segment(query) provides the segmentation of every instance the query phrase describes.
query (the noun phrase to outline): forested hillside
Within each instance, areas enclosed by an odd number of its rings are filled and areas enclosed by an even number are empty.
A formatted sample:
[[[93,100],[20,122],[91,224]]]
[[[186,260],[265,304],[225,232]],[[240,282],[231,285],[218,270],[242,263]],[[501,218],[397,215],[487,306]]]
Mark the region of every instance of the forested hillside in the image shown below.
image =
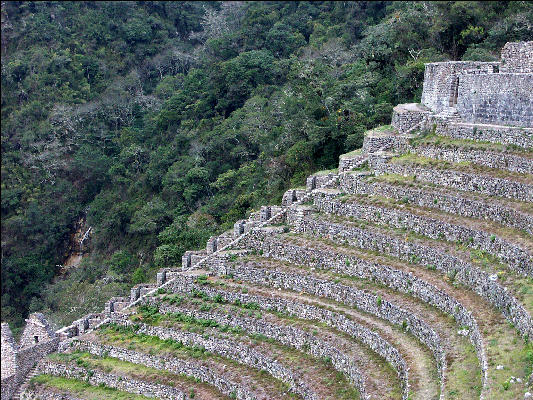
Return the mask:
[[[230,228],[234,222],[262,204],[279,202],[285,188],[304,184],[305,177],[315,170],[335,168],[339,155],[360,147],[365,129],[389,123],[393,104],[419,101],[425,62],[444,60],[496,60],[505,41],[532,40],[533,3],[523,2],[2,2],[2,196],[2,318],[19,327],[29,311],[44,311],[59,325],[90,311],[99,309],[110,296],[124,293],[131,285],[150,279],[157,268],[179,264],[183,251],[204,245],[210,235]],[[58,276],[80,218],[91,231],[90,249],[80,266]]]

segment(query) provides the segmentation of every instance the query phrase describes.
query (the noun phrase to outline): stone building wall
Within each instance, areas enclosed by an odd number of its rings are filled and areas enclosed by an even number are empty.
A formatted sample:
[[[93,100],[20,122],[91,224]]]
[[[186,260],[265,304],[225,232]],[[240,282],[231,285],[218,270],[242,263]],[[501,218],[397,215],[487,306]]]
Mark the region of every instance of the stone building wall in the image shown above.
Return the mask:
[[[527,127],[533,127],[533,73],[526,74],[510,73],[499,73],[497,74],[459,74],[459,81],[457,103],[457,110],[463,121],[501,125],[507,125]]]
[[[41,342],[49,340],[56,336],[54,331],[49,325],[42,313],[32,313],[26,321],[26,325],[20,339],[20,348],[24,348],[32,346]]]
[[[453,95],[453,88],[454,80],[459,73],[466,71],[475,70],[485,74],[492,73],[495,69],[499,68],[499,62],[484,62],[462,61],[451,61],[447,62],[426,63],[425,69],[422,98],[421,103],[430,108],[433,112],[438,113],[450,106],[450,99]]]
[[[48,354],[56,350],[59,342],[59,338],[51,328],[42,313],[34,313],[29,316],[19,344],[17,345],[14,340],[10,330],[8,324],[2,323],[1,337],[2,341],[1,368],[2,366],[2,399],[8,399],[12,396],[23,381],[28,373],[44,355]]]
[[[16,357],[17,345],[12,335],[9,325],[6,323],[1,323],[1,374],[2,382],[6,378],[11,376],[15,374],[16,366]]]
[[[501,52],[501,72],[531,73],[533,73],[533,40],[528,42],[512,42],[506,43]]]

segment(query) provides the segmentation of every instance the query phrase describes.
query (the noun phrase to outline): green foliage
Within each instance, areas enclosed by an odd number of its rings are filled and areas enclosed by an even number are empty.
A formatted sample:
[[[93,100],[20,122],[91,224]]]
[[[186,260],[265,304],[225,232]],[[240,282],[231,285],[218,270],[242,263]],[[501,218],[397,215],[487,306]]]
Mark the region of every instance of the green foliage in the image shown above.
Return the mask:
[[[1,15],[11,28],[2,31],[2,318],[20,326],[30,308],[60,311],[57,291],[48,286],[65,260],[75,223],[84,215],[92,229],[90,265],[97,266],[92,274],[87,267],[64,278],[67,292],[79,285],[101,285],[110,269],[115,280],[132,284],[144,280],[158,267],[179,265],[183,251],[201,247],[212,234],[231,228],[234,222],[262,204],[278,202],[289,185],[301,185],[312,171],[336,168],[339,155],[361,147],[365,130],[389,123],[392,105],[419,100],[425,62],[452,59],[493,59],[507,40],[526,40],[532,36],[533,7],[527,2],[427,2],[250,2],[221,6],[220,2],[6,2]]]

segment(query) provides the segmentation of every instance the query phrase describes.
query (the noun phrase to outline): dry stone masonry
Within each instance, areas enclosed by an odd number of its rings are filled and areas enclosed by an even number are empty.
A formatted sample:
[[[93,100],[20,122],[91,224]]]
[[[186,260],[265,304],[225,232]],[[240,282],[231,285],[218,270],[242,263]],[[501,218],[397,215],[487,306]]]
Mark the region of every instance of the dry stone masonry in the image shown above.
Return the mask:
[[[362,149],[340,156],[338,169],[316,173],[307,178],[305,187],[290,189],[283,196],[281,205],[264,206],[234,224],[233,229],[209,239],[204,250],[186,251],[179,266],[159,270],[155,283],[133,286],[129,297],[110,298],[101,313],[89,314],[54,333],[41,313],[31,315],[18,343],[6,324],[2,324],[2,399],[76,399],[76,394],[60,394],[51,386],[31,384],[31,377],[37,374],[60,376],[159,399],[189,399],[189,392],[151,379],[118,375],[99,368],[91,370],[47,356],[51,352],[85,351],[95,357],[108,357],[195,379],[223,396],[240,399],[295,398],[306,399],[335,398],[341,390],[353,389],[361,399],[531,399],[533,380],[527,373],[533,333],[533,173],[533,42],[507,43],[501,52],[501,62],[442,62],[426,64],[421,104],[403,104],[394,106],[391,125],[367,131]],[[259,381],[245,383],[228,371],[207,368],[200,359],[174,357],[153,348],[145,352],[123,345],[101,343],[100,328],[109,324],[135,335],[202,348],[255,373],[261,370],[280,385],[261,390]],[[157,324],[143,319],[147,308],[161,317],[185,316],[189,322],[176,325]],[[260,337],[280,351],[294,352],[278,358],[252,344]],[[326,384],[315,375],[329,367],[345,380]],[[314,367],[295,368],[290,362],[296,354]],[[238,330],[231,335],[221,335],[215,326]],[[464,364],[470,351],[476,363]],[[461,376],[469,376],[469,385],[464,385]],[[209,329],[197,321],[209,321]]]

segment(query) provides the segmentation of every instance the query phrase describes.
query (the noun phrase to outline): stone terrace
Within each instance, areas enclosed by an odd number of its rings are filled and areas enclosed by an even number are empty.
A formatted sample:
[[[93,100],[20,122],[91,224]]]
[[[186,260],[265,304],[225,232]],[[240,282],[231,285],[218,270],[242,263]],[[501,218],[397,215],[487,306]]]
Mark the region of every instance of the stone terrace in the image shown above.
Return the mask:
[[[112,298],[102,313],[87,316],[56,332],[48,332],[42,316],[33,319],[19,346],[2,325],[2,396],[16,392],[15,398],[94,398],[97,390],[111,390],[127,398],[193,399],[524,399],[532,397],[533,273],[533,136],[531,98],[520,97],[533,91],[532,78],[533,42],[506,44],[501,63],[454,62],[427,64],[422,103],[395,106],[391,125],[367,131],[362,149],[340,156],[338,169],[309,176],[305,188],[287,190],[280,206],[265,206],[235,224],[234,229],[209,239],[205,250],[185,252],[182,265],[160,270],[156,283],[134,286],[130,298]],[[42,336],[49,345],[41,351],[28,352]]]

